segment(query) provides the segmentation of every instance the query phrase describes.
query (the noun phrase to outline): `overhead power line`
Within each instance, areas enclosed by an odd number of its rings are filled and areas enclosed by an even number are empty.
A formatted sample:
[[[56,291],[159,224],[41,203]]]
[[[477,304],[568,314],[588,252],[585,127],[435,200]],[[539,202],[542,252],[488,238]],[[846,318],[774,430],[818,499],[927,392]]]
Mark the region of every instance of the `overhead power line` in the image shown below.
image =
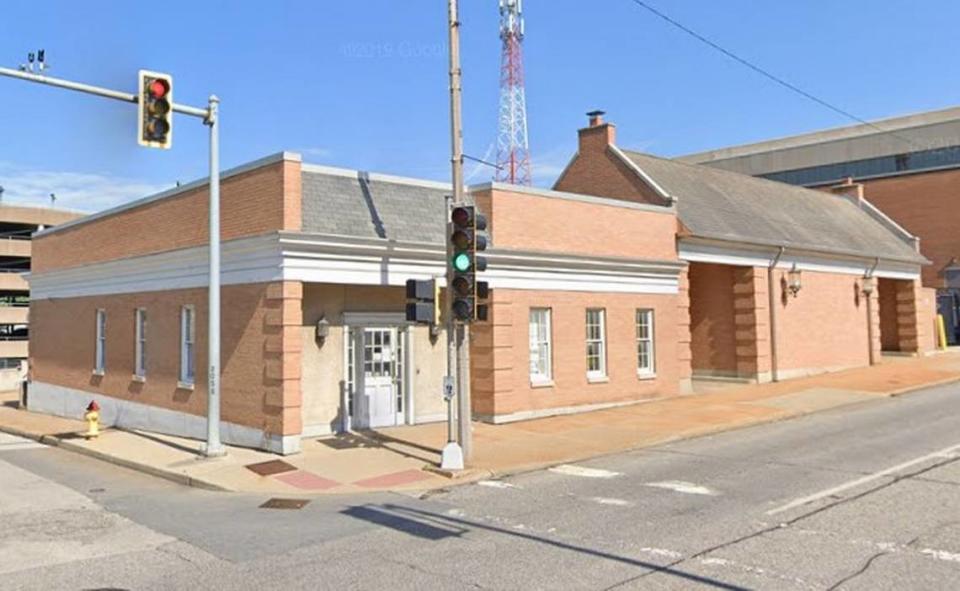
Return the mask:
[[[897,135],[893,131],[885,129],[846,110],[836,106],[789,82],[725,48],[717,43],[670,17],[642,0],[630,0],[635,4],[671,25],[731,59],[781,86],[814,102],[834,112],[852,120],[884,133],[892,135],[918,149],[924,149],[907,138]]]

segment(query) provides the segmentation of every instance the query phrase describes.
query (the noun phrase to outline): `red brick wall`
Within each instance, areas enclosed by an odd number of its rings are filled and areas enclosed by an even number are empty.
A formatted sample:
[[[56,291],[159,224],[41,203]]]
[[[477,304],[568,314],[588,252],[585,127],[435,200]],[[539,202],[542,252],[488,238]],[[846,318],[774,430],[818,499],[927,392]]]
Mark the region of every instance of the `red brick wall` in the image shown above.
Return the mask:
[[[33,242],[32,271],[40,272],[200,245],[208,243],[208,190],[204,187],[150,203],[37,238]],[[281,161],[224,179],[221,186],[221,236],[224,240],[261,234],[279,229],[300,230],[300,162]]]
[[[881,346],[883,351],[899,351],[899,342],[896,280],[880,278],[878,284],[880,315]]]
[[[690,318],[692,361],[693,371],[714,371],[736,373],[737,369],[734,298],[733,288],[735,267],[725,265],[691,263],[689,269],[690,295]]]
[[[555,190],[581,194],[594,195],[652,204],[663,205],[663,200],[652,188],[647,185],[619,158],[607,146],[615,143],[614,125],[606,124],[599,127],[581,129],[579,133],[579,152],[569,167],[553,186]]]
[[[31,334],[30,363],[32,379],[201,416],[206,416],[207,382],[207,292],[205,288],[157,292],[30,301]],[[222,329],[221,344],[222,384],[222,417],[225,421],[265,430],[272,435],[300,434],[300,366],[301,284],[284,283],[226,286],[222,288]],[[183,305],[196,306],[195,390],[178,388],[180,356],[180,310]],[[147,310],[146,382],[134,382],[134,310],[140,306]],[[93,376],[95,353],[95,312],[99,307],[107,311],[106,370],[103,376]]]
[[[488,217],[490,236],[496,248],[515,249],[583,255],[628,257],[646,259],[677,260],[675,242],[676,219],[674,211],[665,207],[661,212],[590,203],[546,196],[498,189],[474,194],[478,206]]]
[[[540,411],[556,408],[616,402],[628,402],[677,394],[679,382],[677,297],[672,295],[564,292],[494,289],[491,323],[474,325],[471,353],[474,412],[483,415],[502,415],[524,411]],[[546,307],[552,309],[553,386],[532,388],[529,375],[529,311],[531,307]],[[586,376],[585,314],[587,308],[606,308],[608,382],[589,383]],[[653,308],[655,317],[656,379],[639,379],[637,373],[637,354],[635,336],[635,312],[636,308]]]
[[[869,365],[869,347],[865,298],[861,293],[861,276],[803,271],[801,277],[802,288],[796,298],[785,294],[786,269],[777,269],[775,277],[776,300],[778,307],[778,346],[779,368],[781,372],[792,370],[812,370],[852,366]]]
[[[930,287],[943,287],[943,279],[938,273],[954,257],[960,258],[960,210],[956,207],[960,199],[960,169],[921,173],[881,179],[860,181],[865,185],[865,197],[899,224],[921,239],[921,253],[934,263],[923,268],[923,285]]]

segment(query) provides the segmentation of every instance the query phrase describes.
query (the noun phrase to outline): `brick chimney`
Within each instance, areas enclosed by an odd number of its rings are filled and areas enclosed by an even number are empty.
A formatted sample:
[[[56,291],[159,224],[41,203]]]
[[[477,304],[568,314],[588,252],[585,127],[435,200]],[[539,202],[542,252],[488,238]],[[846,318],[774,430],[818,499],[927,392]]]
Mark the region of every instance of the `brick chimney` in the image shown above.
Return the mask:
[[[615,144],[615,127],[613,124],[604,122],[603,117],[605,111],[595,110],[587,113],[589,120],[588,127],[578,130],[579,140],[579,150],[581,154],[592,151],[605,150],[607,146]]]
[[[851,200],[854,204],[860,206],[864,198],[864,188],[863,184],[854,182],[852,177],[846,177],[843,182],[837,185],[827,187],[827,190],[834,194],[846,197]]]

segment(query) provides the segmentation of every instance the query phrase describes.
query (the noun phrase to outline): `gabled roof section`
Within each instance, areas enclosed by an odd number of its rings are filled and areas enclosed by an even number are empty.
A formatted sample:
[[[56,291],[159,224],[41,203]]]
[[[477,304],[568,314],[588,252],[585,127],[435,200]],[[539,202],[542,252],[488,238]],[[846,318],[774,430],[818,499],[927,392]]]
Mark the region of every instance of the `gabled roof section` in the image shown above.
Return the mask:
[[[305,164],[302,168],[302,230],[309,232],[426,243],[445,244],[445,196],[451,192],[450,186],[441,183]]]
[[[677,201],[678,215],[682,223],[694,237],[772,246],[782,246],[831,253],[918,263],[928,262],[914,248],[908,239],[895,233],[848,198],[704,166],[683,163],[636,152],[623,150],[624,154],[641,170]]]

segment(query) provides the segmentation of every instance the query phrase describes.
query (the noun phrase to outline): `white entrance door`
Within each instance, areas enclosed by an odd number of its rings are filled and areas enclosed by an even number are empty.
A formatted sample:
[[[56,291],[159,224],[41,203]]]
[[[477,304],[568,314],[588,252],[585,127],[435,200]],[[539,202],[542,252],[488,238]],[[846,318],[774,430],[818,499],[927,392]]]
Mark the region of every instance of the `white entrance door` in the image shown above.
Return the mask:
[[[399,403],[399,379],[398,330],[394,328],[377,328],[369,327],[356,331],[361,338],[360,347],[362,354],[359,360],[363,371],[361,382],[360,398],[357,410],[356,422],[358,428],[373,428],[398,425]]]

